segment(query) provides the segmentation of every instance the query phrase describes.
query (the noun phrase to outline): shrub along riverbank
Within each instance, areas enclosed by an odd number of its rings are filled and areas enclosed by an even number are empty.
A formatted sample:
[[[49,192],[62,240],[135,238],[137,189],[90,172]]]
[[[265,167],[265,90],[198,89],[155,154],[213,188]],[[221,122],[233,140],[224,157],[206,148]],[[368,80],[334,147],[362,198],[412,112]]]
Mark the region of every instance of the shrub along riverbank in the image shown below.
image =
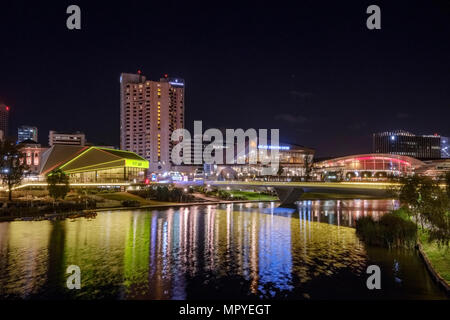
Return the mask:
[[[402,208],[386,214],[377,221],[370,216],[361,218],[356,221],[356,233],[367,245],[374,246],[379,246],[391,248],[403,248],[412,249],[416,247],[420,242],[422,251],[426,255],[433,270],[450,286],[450,248],[446,245],[431,239],[429,230],[420,227],[412,221],[407,209]]]
[[[63,214],[74,212],[79,212],[88,209],[96,209],[96,202],[88,198],[82,201],[60,201],[56,202],[42,201],[28,201],[10,202],[0,209],[0,221],[26,217],[41,217],[46,215]]]
[[[449,250],[450,234],[450,173],[438,180],[433,180],[427,177],[414,176],[402,179],[399,187],[390,191],[401,201],[403,208],[384,215],[377,222],[371,217],[364,217],[356,221],[356,234],[369,245],[392,247],[400,247],[411,248],[420,243],[419,250],[426,255],[425,262],[431,273],[437,272],[440,276],[436,278],[438,282],[446,281],[448,285],[450,274],[450,254]],[[449,288],[444,283],[444,287]]]
[[[371,216],[363,217],[357,220],[356,221],[356,230],[357,234],[365,243],[369,245],[389,247],[389,248],[400,247],[414,248],[417,242],[417,225],[409,218],[404,209],[400,209],[384,215],[377,221]]]

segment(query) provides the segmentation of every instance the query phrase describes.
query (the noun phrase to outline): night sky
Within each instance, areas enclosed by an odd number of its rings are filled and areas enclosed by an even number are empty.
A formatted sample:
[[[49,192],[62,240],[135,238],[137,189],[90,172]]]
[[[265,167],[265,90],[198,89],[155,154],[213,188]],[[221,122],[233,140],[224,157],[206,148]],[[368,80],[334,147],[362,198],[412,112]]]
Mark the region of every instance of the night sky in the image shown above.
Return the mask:
[[[139,68],[149,79],[156,80],[166,73],[170,76],[184,78],[186,82],[186,127],[191,128],[194,120],[203,120],[204,127],[233,128],[279,128],[282,140],[315,148],[318,156],[337,156],[371,151],[371,134],[377,131],[404,129],[420,134],[439,133],[450,137],[450,1],[296,1],[294,5],[280,1],[229,2],[215,1],[194,5],[195,1],[85,1],[29,2],[3,0],[0,5],[0,100],[11,107],[11,134],[16,134],[17,125],[27,124],[38,127],[40,143],[47,144],[48,130],[83,131],[91,143],[119,145],[119,76],[121,72],[136,72]],[[66,27],[66,7],[71,4],[80,5],[82,13],[82,31],[69,31]],[[366,7],[374,3],[381,7],[381,30],[367,30],[366,25]]]

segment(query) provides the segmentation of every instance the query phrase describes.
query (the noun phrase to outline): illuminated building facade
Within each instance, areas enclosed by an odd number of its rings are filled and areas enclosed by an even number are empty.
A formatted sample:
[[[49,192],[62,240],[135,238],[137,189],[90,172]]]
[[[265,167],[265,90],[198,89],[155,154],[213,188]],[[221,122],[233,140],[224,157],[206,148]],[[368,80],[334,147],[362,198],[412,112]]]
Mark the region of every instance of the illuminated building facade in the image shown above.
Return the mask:
[[[41,147],[40,144],[33,140],[28,139],[23,141],[19,144],[20,151],[25,155],[23,160],[28,167],[27,175],[32,175],[34,176],[39,174],[41,162],[42,154],[49,148]]]
[[[40,174],[45,176],[56,169],[60,169],[70,176],[70,183],[119,183],[126,182],[141,183],[145,181],[145,173],[149,166],[148,161],[134,153],[126,151],[99,147],[86,147],[66,145],[55,145],[43,154],[40,170]]]
[[[373,134],[373,152],[377,153],[394,154],[408,156],[420,159],[434,159],[441,158],[441,138],[438,134],[432,135],[416,135],[406,131],[399,130],[397,131],[377,133]]]
[[[49,146],[60,145],[68,145],[81,146],[85,146],[86,142],[85,134],[80,132],[70,133],[63,133],[54,131],[50,131],[49,134]]]
[[[441,159],[437,160],[433,160],[423,161],[426,163],[418,169],[416,171],[417,174],[424,176],[432,177],[433,178],[438,179],[442,177],[447,173],[450,172],[450,159]]]
[[[441,136],[441,158],[450,158],[450,142],[449,137],[445,137]]]
[[[354,155],[337,158],[318,162],[314,164],[314,176],[316,180],[337,181],[380,180],[384,180],[393,176],[397,177],[406,176],[413,174],[417,168],[423,166],[424,162],[408,156],[404,156],[388,154],[362,154],[358,155]]]
[[[27,126],[23,125],[18,128],[18,136],[17,143],[20,143],[26,140],[32,140],[36,142],[38,142],[38,131],[36,127],[31,126]]]
[[[254,152],[247,145],[243,154],[237,154],[235,159],[236,164],[226,165],[220,165],[216,166],[216,172],[219,177],[224,179],[233,178],[243,179],[253,177],[272,176],[291,177],[304,177],[307,172],[307,168],[312,166],[315,150],[299,145],[282,143],[278,146],[266,145],[256,145],[256,158],[256,163],[252,164],[250,159],[255,156],[250,153]],[[275,172],[270,171],[271,151],[276,148],[278,152],[278,157],[279,169]],[[239,165],[238,161],[244,163]]]
[[[167,171],[171,169],[171,151],[174,145],[171,141],[171,135],[174,130],[184,128],[184,80],[180,79],[170,78],[166,75],[158,81],[150,81],[138,71],[138,74],[131,74],[123,73],[120,78],[120,149],[134,152],[149,161],[150,171],[155,172]]]

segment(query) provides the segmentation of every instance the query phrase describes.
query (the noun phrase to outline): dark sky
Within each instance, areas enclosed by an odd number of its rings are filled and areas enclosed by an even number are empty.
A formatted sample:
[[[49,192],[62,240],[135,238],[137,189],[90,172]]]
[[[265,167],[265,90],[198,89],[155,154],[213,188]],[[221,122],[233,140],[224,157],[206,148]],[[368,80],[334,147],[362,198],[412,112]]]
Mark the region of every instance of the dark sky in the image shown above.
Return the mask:
[[[293,3],[272,1],[265,4],[261,1],[215,1],[194,5],[195,1],[39,1],[29,2],[1,0],[0,9],[0,100],[11,106],[11,134],[22,124],[36,125],[40,132],[40,142],[46,143],[49,129],[85,132],[90,142],[119,145],[119,76],[121,72],[135,72],[140,68],[149,79],[158,79],[163,73],[184,78],[186,82],[186,126],[190,129],[194,120],[203,120],[204,127],[237,128],[279,128],[282,140],[316,148],[318,156],[334,156],[371,151],[371,133],[391,129],[405,129],[420,134],[450,134],[450,1],[297,1]],[[79,4],[82,12],[82,31],[69,31],[66,27],[66,7],[71,4]],[[366,7],[371,4],[380,5],[382,29],[371,31],[366,28]]]

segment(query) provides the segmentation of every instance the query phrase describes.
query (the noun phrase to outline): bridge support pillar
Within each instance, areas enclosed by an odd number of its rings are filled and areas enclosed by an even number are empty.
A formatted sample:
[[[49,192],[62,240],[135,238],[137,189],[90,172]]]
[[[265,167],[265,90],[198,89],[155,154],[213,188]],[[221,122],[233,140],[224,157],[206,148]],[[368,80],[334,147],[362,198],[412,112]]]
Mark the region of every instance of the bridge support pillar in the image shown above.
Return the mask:
[[[274,187],[275,190],[278,196],[281,203],[280,206],[292,206],[296,203],[295,202],[299,200],[300,196],[302,195],[304,191],[302,188],[298,187]]]

